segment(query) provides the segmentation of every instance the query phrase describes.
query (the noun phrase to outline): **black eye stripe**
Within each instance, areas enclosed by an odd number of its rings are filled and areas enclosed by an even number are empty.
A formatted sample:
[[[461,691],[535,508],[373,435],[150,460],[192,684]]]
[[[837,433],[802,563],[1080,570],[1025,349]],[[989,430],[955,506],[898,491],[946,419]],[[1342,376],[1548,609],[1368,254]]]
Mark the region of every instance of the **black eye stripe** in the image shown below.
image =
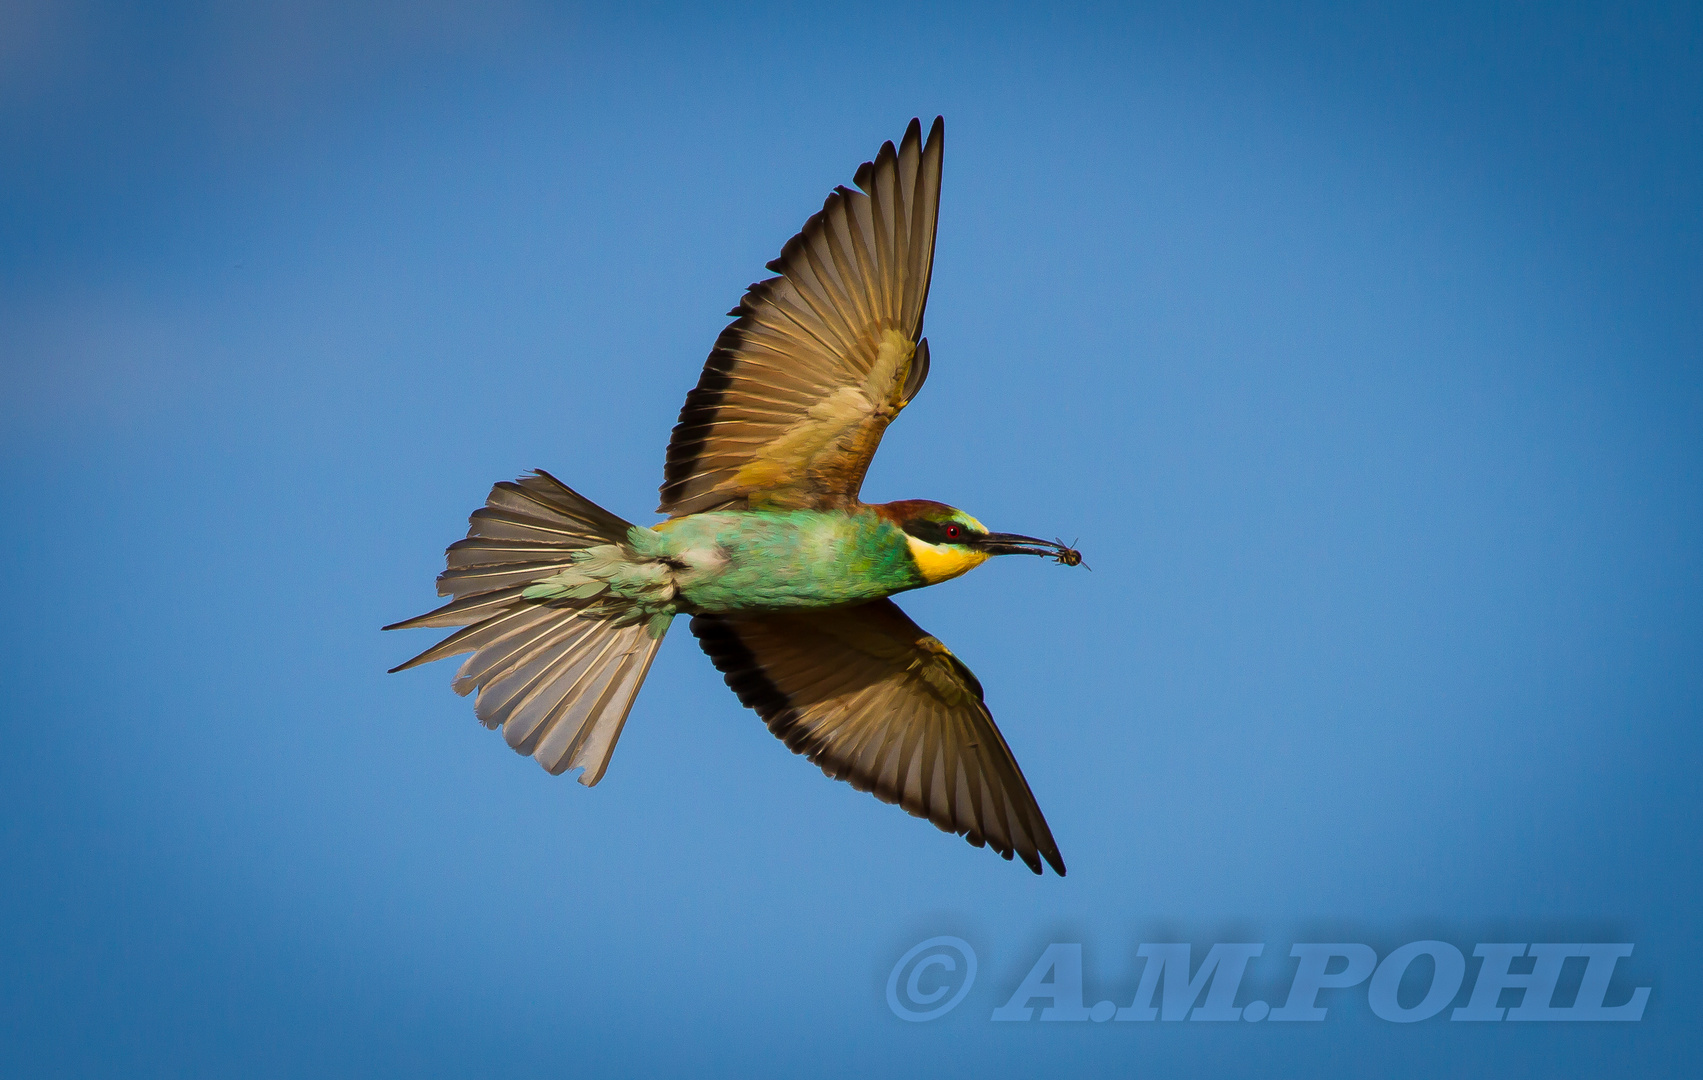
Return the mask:
[[[937,544],[963,542],[971,531],[960,523],[951,521],[944,522],[919,518],[905,521],[902,527],[908,534],[928,543]]]

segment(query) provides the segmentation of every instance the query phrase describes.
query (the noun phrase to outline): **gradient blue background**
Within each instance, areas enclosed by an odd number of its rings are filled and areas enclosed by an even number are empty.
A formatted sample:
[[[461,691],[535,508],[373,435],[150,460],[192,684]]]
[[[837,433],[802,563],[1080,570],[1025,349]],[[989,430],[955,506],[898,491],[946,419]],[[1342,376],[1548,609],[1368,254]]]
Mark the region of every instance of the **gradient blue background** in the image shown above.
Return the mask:
[[[707,11],[514,5],[118,5],[21,1],[0,6],[0,528],[8,573],[0,811],[0,1071],[11,1076],[1681,1076],[1700,1058],[1699,706],[1702,698],[1703,21],[1695,5],[1130,8],[878,5]],[[949,500],[998,528],[1079,539],[1093,573],[1010,559],[904,603],[976,670],[1061,844],[1071,875],[1039,879],[824,777],[771,738],[676,626],[602,784],[590,792],[508,752],[446,687],[453,666],[384,675],[433,638],[376,629],[436,604],[430,580],[492,481],[544,466],[623,515],[649,522],[667,433],[728,308],[825,194],[916,114],[949,122],[927,390],[887,437],[864,494]],[[1613,991],[1654,987],[1639,1025],[1387,1025],[1344,991],[1324,1024],[993,1025],[987,1019],[1049,940],[1085,943],[1091,1000],[1130,996],[1138,941],[1366,941],[1381,950],[1419,939],[1635,941]],[[931,1025],[901,1024],[882,999],[889,967],[912,943],[942,933],[973,942],[983,974],[964,1006]]]

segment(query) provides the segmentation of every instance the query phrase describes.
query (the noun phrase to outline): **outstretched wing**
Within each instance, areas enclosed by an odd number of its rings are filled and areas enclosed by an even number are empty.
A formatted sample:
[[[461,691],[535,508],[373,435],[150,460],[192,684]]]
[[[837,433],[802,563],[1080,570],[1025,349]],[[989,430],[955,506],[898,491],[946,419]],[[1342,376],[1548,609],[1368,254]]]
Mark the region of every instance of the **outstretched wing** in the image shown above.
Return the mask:
[[[932,266],[944,141],[942,120],[937,117],[924,145],[919,122],[913,119],[897,151],[890,141],[854,174],[858,192],[839,186],[768,267],[780,275],[752,285],[714,346],[697,386],[688,396],[670,440],[659,512],[677,516],[723,507],[836,508],[853,503],[884,429],[919,390],[928,372],[927,344],[920,337]]]
[[[1015,852],[1038,875],[1043,857],[1061,877],[1066,870],[1046,822],[1014,758],[985,705],[980,684],[966,666],[886,599],[855,607],[828,611],[744,616],[697,615],[690,628],[742,702],[759,713],[772,732],[827,773],[964,837],[975,846],[990,846],[1009,860]]]

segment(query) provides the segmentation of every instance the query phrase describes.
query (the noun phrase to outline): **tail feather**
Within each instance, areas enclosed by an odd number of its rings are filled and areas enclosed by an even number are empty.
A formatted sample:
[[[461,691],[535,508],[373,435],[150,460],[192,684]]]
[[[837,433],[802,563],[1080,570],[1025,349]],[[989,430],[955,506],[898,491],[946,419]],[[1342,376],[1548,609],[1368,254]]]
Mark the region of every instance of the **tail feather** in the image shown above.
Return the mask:
[[[448,548],[446,571],[438,578],[439,592],[456,598],[436,610],[385,628],[463,627],[392,671],[397,671],[454,655],[470,653],[451,686],[463,696],[477,689],[474,712],[488,728],[501,728],[510,747],[532,756],[552,774],[582,768],[580,782],[589,786],[601,779],[639,689],[662,641],[645,620],[610,619],[607,600],[579,602],[564,599],[534,600],[521,595],[528,586],[573,565],[574,553],[589,547],[623,543],[632,527],[542,472],[494,486],[485,506],[471,515],[469,536]]]
[[[382,627],[382,631],[432,627],[463,626],[483,619],[521,598],[524,586],[460,598],[422,615]],[[391,674],[425,661],[415,658],[391,670]]]
[[[515,562],[536,561],[549,561],[554,554],[567,550],[572,550],[572,546],[558,542],[496,538],[479,535],[456,541],[446,551],[446,561],[450,569]]]
[[[580,724],[578,741],[567,749],[572,755],[566,766],[558,764],[552,771],[559,772],[583,762],[586,766],[580,781],[589,786],[601,779],[637,694],[660,647],[661,639],[649,637],[642,627],[633,627],[629,633],[646,641],[642,650],[631,653],[616,670],[598,704],[600,720],[594,724]],[[558,723],[558,729],[567,730],[568,724]]]
[[[586,541],[582,546],[610,542],[625,535],[631,524],[601,508],[543,470],[535,470],[534,474],[511,482],[498,482],[488,497],[486,506],[487,510],[506,510],[533,521],[536,527],[549,528],[554,526],[557,531],[578,535]]]
[[[533,689],[503,703],[504,735],[519,752],[528,752],[552,774],[583,766],[582,783],[593,784],[601,777],[644,675],[661,643],[640,625],[591,634],[577,640],[570,656],[564,656],[538,677]],[[518,739],[510,734],[511,727],[524,734]]]
[[[487,647],[499,642],[517,629],[516,620],[525,617],[549,613],[519,602],[521,589],[505,590],[511,596],[489,613],[481,613],[474,622],[465,617],[458,623],[442,625],[464,625],[460,630],[393,670],[397,671],[468,652],[476,652],[483,658],[488,651]],[[465,675],[467,668],[465,664],[461,674]]]
[[[491,721],[490,711],[514,693],[526,688],[527,680],[555,661],[572,659],[571,650],[586,636],[591,636],[602,623],[573,614],[563,619],[563,609],[534,606],[515,608],[513,613],[480,623],[491,631],[476,644],[477,652],[462,665],[451,687],[463,695],[477,686],[481,691],[476,711],[482,720]],[[502,687],[493,686],[501,679]]]
[[[470,522],[480,536],[504,540],[533,541],[538,543],[571,546],[584,540],[579,530],[560,527],[531,516],[486,507],[475,511],[470,517]]]
[[[542,561],[515,562],[503,564],[470,566],[447,570],[438,576],[437,583],[439,594],[460,596],[489,592],[517,585],[526,585],[560,572],[573,564],[569,554],[575,549],[561,548],[559,558]]]
[[[553,729],[555,720],[568,707],[572,690],[583,689],[580,684],[596,656],[585,655],[589,628],[547,628],[539,648],[521,663],[508,665],[483,685],[475,705],[476,716],[489,728],[501,727],[506,741],[519,753],[534,754],[540,737]]]

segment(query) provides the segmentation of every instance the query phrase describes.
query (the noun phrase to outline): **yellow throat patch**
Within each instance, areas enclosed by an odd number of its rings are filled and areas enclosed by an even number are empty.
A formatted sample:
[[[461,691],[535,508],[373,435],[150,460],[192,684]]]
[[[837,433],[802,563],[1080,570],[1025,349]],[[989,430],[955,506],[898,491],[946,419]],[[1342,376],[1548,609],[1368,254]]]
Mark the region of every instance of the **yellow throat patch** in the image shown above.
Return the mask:
[[[907,536],[910,552],[926,583],[931,585],[955,578],[980,565],[990,557],[987,553],[956,546],[930,544],[913,536]]]

